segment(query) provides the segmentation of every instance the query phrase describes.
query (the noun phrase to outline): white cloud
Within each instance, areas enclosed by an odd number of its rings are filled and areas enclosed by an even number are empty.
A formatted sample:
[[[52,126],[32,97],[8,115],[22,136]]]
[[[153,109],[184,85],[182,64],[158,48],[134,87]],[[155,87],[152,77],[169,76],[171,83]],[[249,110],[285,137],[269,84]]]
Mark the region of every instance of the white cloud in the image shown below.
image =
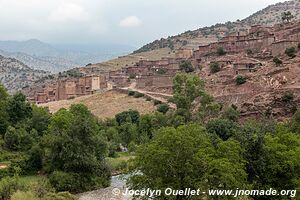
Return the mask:
[[[122,20],[121,20],[119,25],[122,27],[136,27],[141,25],[142,23],[142,22],[138,17],[134,16],[129,16],[127,17]]]
[[[77,4],[71,3],[63,3],[50,13],[48,20],[54,22],[59,22],[61,23],[69,21],[84,21],[89,19],[89,14],[85,11],[83,7]]]

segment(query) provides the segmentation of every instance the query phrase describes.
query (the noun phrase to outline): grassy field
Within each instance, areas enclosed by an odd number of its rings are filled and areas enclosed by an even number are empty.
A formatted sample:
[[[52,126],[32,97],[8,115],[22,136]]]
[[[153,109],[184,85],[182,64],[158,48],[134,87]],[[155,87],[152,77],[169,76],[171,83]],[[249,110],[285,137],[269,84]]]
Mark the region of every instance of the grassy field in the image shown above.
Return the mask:
[[[54,113],[60,109],[60,108],[64,108],[68,109],[72,104],[82,103],[88,107],[94,115],[101,119],[109,118],[113,118],[117,114],[121,112],[126,111],[130,109],[139,111],[142,114],[150,113],[156,110],[156,109],[152,102],[148,101],[144,98],[138,98],[130,97],[126,94],[123,94],[116,91],[108,91],[108,92],[85,96],[69,100],[65,100],[47,103],[45,104],[40,104],[40,106],[49,107],[50,112]]]
[[[33,175],[31,176],[23,176],[19,177],[19,183],[27,187],[30,187],[43,181],[46,181],[47,179],[47,177],[43,176]]]
[[[112,173],[118,173],[123,171],[127,169],[127,161],[135,157],[134,154],[133,154],[126,152],[118,152],[116,157],[114,158],[106,158],[107,161],[112,170]]]

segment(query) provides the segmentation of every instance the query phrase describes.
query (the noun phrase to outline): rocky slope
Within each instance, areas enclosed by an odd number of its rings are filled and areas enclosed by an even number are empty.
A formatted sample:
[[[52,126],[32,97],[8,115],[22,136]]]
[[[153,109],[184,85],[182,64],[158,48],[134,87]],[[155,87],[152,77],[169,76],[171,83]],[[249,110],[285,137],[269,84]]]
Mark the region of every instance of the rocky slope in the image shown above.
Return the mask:
[[[174,49],[182,47],[187,48],[196,48],[200,44],[205,44],[216,41],[222,37],[229,33],[238,31],[242,32],[246,30],[249,26],[258,24],[267,25],[273,25],[282,22],[281,14],[284,12],[289,11],[295,16],[295,19],[300,19],[300,0],[291,0],[293,1],[288,1],[269,6],[264,9],[257,12],[250,16],[245,19],[234,22],[228,22],[224,24],[217,24],[210,27],[206,27],[191,31],[186,32],[178,35],[160,39],[146,45],[135,51],[134,53],[138,53],[145,52],[157,49],[168,48],[172,51]]]
[[[50,73],[45,71],[39,70],[34,70],[30,68],[26,65],[18,60],[14,58],[10,58],[6,57],[0,55],[0,83],[4,85],[8,90],[8,91],[12,93],[21,89],[32,85],[37,81],[44,77],[48,76]]]

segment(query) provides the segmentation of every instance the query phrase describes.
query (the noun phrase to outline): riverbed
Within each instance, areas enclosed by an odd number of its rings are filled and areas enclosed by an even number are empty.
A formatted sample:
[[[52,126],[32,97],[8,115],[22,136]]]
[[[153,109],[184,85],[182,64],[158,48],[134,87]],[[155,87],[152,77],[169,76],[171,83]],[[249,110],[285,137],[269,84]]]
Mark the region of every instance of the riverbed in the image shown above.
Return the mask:
[[[79,199],[80,200],[130,200],[131,198],[131,196],[121,194],[125,191],[126,187],[126,179],[127,177],[123,175],[118,175],[116,176],[112,176],[111,181],[111,186],[106,188],[102,188],[97,190],[92,191],[83,193],[77,195]]]

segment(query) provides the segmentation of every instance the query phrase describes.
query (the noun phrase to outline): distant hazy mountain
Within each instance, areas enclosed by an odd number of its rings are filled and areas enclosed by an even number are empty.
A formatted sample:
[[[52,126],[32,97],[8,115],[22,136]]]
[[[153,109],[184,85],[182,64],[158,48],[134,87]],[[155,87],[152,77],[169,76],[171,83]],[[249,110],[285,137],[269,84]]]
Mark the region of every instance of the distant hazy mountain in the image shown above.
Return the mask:
[[[14,92],[20,90],[25,87],[33,85],[35,81],[39,80],[44,77],[49,75],[49,73],[41,70],[36,70],[32,69],[23,63],[18,60],[14,58],[5,57],[0,55],[0,83],[4,85],[9,91],[10,92]]]
[[[83,66],[89,63],[93,63],[100,62],[111,59],[120,55],[124,55],[134,50],[134,47],[123,45],[70,45],[58,44],[52,45],[45,43],[35,39],[24,41],[0,41],[0,55],[6,56],[18,59],[27,65],[31,68],[45,70],[49,71],[54,72],[64,71],[76,67]]]

